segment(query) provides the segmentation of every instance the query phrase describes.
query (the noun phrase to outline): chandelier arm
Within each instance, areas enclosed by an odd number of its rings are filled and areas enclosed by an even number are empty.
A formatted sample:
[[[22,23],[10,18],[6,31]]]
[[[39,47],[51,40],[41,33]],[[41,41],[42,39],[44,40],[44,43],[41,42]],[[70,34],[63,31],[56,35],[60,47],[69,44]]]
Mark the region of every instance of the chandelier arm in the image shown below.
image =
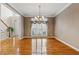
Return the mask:
[[[39,18],[40,16],[40,4],[39,6]]]
[[[41,21],[45,18],[42,16],[41,15],[40,9],[41,7],[39,4],[38,6],[38,16],[35,17],[36,21]]]

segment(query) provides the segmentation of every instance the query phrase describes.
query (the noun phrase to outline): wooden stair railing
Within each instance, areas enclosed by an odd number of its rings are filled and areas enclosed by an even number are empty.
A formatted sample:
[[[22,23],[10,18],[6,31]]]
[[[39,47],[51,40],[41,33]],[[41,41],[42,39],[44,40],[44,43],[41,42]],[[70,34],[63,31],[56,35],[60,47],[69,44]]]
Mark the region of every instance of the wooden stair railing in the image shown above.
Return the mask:
[[[0,21],[8,28],[8,26],[0,17]],[[0,34],[2,34],[6,33],[6,31],[1,31]]]
[[[8,28],[8,26],[0,17],[1,22]]]

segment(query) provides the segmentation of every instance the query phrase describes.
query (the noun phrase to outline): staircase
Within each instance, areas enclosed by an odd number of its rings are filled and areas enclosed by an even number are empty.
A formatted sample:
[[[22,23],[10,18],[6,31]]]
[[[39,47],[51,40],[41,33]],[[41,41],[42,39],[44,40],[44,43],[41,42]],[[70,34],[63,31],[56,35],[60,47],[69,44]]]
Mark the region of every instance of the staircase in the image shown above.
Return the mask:
[[[8,27],[6,23],[0,18],[0,40],[7,38],[8,38],[8,32],[6,30]]]
[[[1,23],[0,23],[0,55],[11,55],[12,54],[13,55],[13,54],[19,54],[18,49],[19,48],[19,43],[18,42],[19,42],[19,39],[15,37],[9,37],[9,35],[8,35],[9,33],[7,32],[7,30],[5,30],[9,27],[0,17],[0,21]],[[3,27],[3,26],[5,26]],[[6,27],[4,28],[4,27]],[[2,25],[2,26],[1,26]]]

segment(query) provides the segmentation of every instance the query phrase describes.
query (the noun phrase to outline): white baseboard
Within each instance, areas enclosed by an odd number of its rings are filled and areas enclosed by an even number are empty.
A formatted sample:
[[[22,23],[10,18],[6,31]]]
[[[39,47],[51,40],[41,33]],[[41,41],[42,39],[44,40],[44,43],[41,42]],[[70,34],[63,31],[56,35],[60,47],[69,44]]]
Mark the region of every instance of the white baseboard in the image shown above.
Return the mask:
[[[20,39],[20,40],[24,38],[22,37],[18,39]]]
[[[20,40],[24,38],[25,37],[18,37]]]
[[[75,50],[79,52],[79,49],[73,46],[66,42],[62,40],[58,37],[56,36],[51,36],[57,39],[59,41],[65,44]],[[19,39],[27,38],[26,37],[26,36],[23,37]]]
[[[59,41],[65,44],[75,50],[79,52],[79,49],[75,47],[64,41],[59,38],[60,37],[55,36],[54,38],[55,38]]]

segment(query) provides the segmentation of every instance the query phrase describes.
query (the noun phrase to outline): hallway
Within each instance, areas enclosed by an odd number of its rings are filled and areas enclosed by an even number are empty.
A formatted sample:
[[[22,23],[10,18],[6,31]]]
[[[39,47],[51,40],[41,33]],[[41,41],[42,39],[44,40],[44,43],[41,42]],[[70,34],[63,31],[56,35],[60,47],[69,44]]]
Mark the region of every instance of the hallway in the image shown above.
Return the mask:
[[[73,4],[69,3],[0,3],[0,55],[79,55],[79,4],[77,3],[71,3]]]

